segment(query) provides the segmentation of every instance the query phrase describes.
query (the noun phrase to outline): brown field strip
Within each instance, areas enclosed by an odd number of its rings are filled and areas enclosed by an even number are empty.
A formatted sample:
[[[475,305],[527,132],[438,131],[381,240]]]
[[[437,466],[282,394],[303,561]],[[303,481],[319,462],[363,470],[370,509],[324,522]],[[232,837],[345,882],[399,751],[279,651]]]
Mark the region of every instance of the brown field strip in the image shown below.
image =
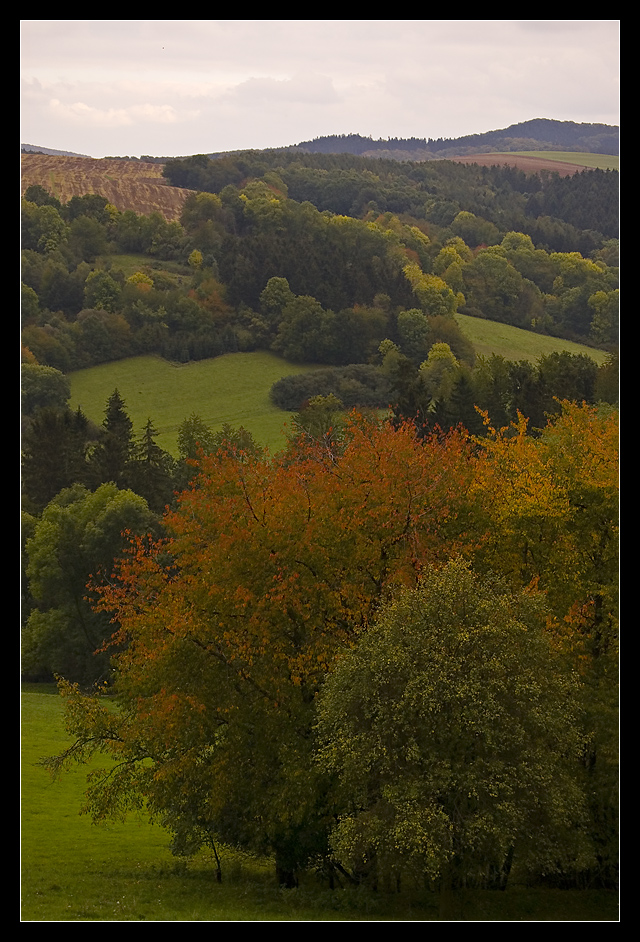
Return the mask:
[[[527,172],[535,172],[541,170],[555,171],[561,176],[567,176],[586,169],[584,165],[546,158],[534,157],[505,153],[489,153],[446,158],[452,161],[467,164],[476,164],[480,166],[512,166]]]
[[[40,154],[21,154],[21,185],[23,194],[30,185],[41,185],[64,204],[73,197],[94,194],[102,195],[120,211],[132,210],[139,214],[158,212],[169,221],[178,221],[185,201],[191,191],[169,186],[162,177],[163,164],[109,158],[99,159]]]

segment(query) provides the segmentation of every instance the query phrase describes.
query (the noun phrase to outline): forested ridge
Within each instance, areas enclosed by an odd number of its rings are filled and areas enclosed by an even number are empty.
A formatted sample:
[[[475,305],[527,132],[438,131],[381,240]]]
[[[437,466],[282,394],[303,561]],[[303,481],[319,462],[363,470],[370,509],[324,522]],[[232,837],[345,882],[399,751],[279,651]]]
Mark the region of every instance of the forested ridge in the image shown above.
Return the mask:
[[[537,118],[518,123],[503,129],[463,136],[455,139],[439,138],[402,138],[374,139],[357,134],[326,135],[277,150],[299,150],[314,153],[349,153],[359,155],[389,154],[400,160],[415,159],[412,154],[421,153],[421,159],[443,158],[490,151],[512,151],[529,149],[538,151],[569,150],[599,154],[617,155],[619,151],[619,128],[614,126]],[[225,154],[217,153],[208,156],[219,157]]]
[[[330,882],[386,887],[415,882],[440,887],[443,913],[462,886],[504,887],[511,876],[536,885],[617,886],[617,516],[618,174],[592,170],[566,177],[435,161],[418,163],[340,155],[253,151],[212,159],[202,154],[165,164],[165,179],[190,191],[179,223],[116,209],[97,193],[61,203],[41,186],[27,189],[22,206],[23,675],[43,679],[61,675],[75,746],[51,763],[57,770],[100,749],[120,757],[117,770],[96,776],[87,807],[97,818],[144,805],[170,832],[177,855],[220,842],[274,857],[279,882],[293,886],[301,870],[314,869]],[[69,371],[149,352],[180,362],[260,349],[322,368],[273,386],[272,400],[297,416],[283,452],[266,455],[243,428],[210,429],[193,413],[180,427],[178,460],[157,447],[153,417],[136,432],[117,389],[109,399],[100,428],[69,408]],[[590,357],[556,353],[534,362],[478,357],[454,319],[457,312],[591,345],[609,354],[601,368]],[[104,693],[117,696],[120,709],[103,706]]]

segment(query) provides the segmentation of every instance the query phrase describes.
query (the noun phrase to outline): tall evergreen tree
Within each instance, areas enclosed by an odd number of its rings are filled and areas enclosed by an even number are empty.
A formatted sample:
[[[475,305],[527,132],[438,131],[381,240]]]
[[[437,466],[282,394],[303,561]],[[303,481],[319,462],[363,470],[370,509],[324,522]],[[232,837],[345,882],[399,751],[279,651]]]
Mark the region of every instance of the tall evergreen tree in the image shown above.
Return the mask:
[[[129,474],[132,489],[146,500],[150,508],[157,513],[163,513],[166,505],[171,502],[174,489],[174,481],[175,463],[170,454],[163,450],[156,442],[157,431],[149,418],[138,441],[134,445],[132,461]]]
[[[93,455],[93,471],[98,483],[112,482],[119,487],[128,486],[133,456],[133,424],[126,411],[125,403],[116,388],[108,400],[99,441]]]

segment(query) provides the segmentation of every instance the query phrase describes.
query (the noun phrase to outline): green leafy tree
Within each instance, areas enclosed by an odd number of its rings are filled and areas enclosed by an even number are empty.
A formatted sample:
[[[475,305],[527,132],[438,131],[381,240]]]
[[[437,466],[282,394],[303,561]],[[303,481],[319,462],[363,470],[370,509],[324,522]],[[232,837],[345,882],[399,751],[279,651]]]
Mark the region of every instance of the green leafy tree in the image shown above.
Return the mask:
[[[55,206],[50,204],[36,205],[23,200],[22,205],[22,248],[31,249],[44,254],[51,254],[67,243],[69,235],[69,226],[64,220]]]
[[[596,401],[600,401],[615,405],[619,402],[619,358],[617,353],[608,355],[605,361],[599,368],[596,380],[595,393]]]
[[[233,454],[241,459],[262,457],[262,449],[255,440],[251,432],[242,426],[236,428],[229,423],[223,423],[222,428],[212,435],[212,451],[219,452],[223,454]]]
[[[424,313],[431,317],[453,315],[456,311],[460,301],[464,300],[462,295],[456,295],[445,281],[438,276],[424,273],[416,263],[410,263],[402,268],[406,278],[413,290],[414,295]]]
[[[21,322],[22,326],[35,323],[38,318],[40,308],[40,304],[38,296],[34,289],[26,284],[22,283],[21,288]]]
[[[332,353],[334,346],[334,335],[335,315],[330,311],[325,311],[315,298],[307,296],[297,296],[284,306],[276,337],[271,348],[292,362],[332,362]]]
[[[126,542],[123,531],[141,534],[155,529],[156,520],[143,498],[130,491],[122,491],[112,484],[105,484],[92,493],[80,484],[63,490],[45,508],[26,544],[28,586],[34,605],[23,630],[22,671],[25,676],[43,677],[59,673],[74,681],[87,684],[108,679],[110,654],[100,649],[115,630],[104,613],[94,611],[88,598],[87,584],[91,575],[98,580],[100,572],[110,575],[115,559],[122,551]]]
[[[472,262],[464,266],[463,271],[465,304],[461,310],[465,313],[523,327],[530,327],[532,318],[542,314],[542,301],[540,292],[533,283],[526,281],[515,267],[504,256],[499,247],[480,250]]]
[[[60,371],[54,368],[35,364],[25,363],[21,369],[22,410],[24,415],[32,415],[39,409],[47,407],[62,410],[66,407],[70,394],[70,387],[68,378]]]
[[[84,291],[84,304],[86,308],[104,310],[112,313],[117,311],[122,290],[120,286],[108,272],[95,270],[87,278]]]
[[[499,240],[499,231],[493,223],[468,211],[461,211],[454,218],[450,227],[456,236],[461,238],[467,246],[474,248],[482,244],[493,245]]]
[[[200,453],[209,454],[213,449],[213,434],[211,430],[197,414],[193,413],[182,422],[178,430],[178,438],[177,443],[180,456],[182,460],[196,459]]]
[[[339,444],[344,423],[341,415],[344,411],[343,403],[332,393],[326,396],[319,395],[311,397],[303,409],[295,415],[293,421],[294,435],[303,435],[312,441],[319,442],[332,449]]]
[[[338,776],[341,805],[330,843],[344,869],[372,881],[427,878],[440,886],[441,918],[455,917],[454,892],[464,885],[489,885],[493,873],[505,884],[512,861],[528,865],[535,861],[550,870],[585,853],[581,831],[585,818],[585,802],[572,764],[581,750],[576,703],[578,678],[555,653],[544,633],[544,613],[535,594],[514,594],[494,578],[479,579],[462,561],[453,561],[440,570],[429,571],[415,589],[404,591],[381,611],[377,623],[350,653],[340,659],[320,694],[318,727],[320,764]]]
[[[420,366],[420,375],[428,394],[432,400],[447,400],[451,394],[459,374],[459,364],[447,343],[435,343],[431,348],[426,359]]]
[[[33,203],[38,206],[51,205],[60,211],[61,207],[60,201],[39,184],[35,184],[30,186],[25,190],[24,199],[29,202]]]
[[[198,249],[194,249],[190,254],[188,258],[188,263],[193,270],[198,270],[202,267],[203,261],[203,255]]]
[[[97,219],[86,215],[82,215],[73,219],[70,225],[69,246],[75,256],[87,262],[94,262],[97,256],[107,252],[108,244],[106,229]]]
[[[413,309],[399,312],[397,319],[397,328],[401,352],[418,364],[425,359],[433,342],[430,329],[430,320],[421,310]]]
[[[591,338],[598,344],[612,344],[618,342],[619,316],[619,290],[615,289],[611,291],[598,291],[589,297],[588,302],[589,306],[594,312],[591,324]]]

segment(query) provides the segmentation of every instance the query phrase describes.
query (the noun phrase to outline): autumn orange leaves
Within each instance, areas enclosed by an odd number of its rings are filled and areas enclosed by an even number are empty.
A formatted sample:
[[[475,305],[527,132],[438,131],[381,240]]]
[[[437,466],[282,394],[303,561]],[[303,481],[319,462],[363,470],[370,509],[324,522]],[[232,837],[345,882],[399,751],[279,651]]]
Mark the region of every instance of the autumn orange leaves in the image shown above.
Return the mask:
[[[302,437],[276,459],[234,450],[201,457],[192,485],[165,519],[166,538],[156,543],[137,539],[111,581],[99,588],[100,608],[111,612],[119,627],[114,639],[115,688],[122,707],[104,735],[88,699],[83,718],[82,698],[73,693],[77,749],[103,748],[118,755],[118,776],[108,775],[89,792],[89,806],[96,814],[142,794],[154,813],[189,844],[216,838],[275,853],[280,869],[302,867],[310,854],[327,854],[335,798],[327,773],[313,757],[317,699],[326,681],[405,588],[411,590],[455,559],[482,578],[502,578],[511,591],[535,594],[548,606],[551,645],[564,669],[587,676],[615,652],[617,617],[617,426],[615,415],[565,403],[561,414],[537,440],[525,434],[525,424],[475,440],[461,429],[420,439],[411,424],[397,426],[352,415],[339,444]]]

